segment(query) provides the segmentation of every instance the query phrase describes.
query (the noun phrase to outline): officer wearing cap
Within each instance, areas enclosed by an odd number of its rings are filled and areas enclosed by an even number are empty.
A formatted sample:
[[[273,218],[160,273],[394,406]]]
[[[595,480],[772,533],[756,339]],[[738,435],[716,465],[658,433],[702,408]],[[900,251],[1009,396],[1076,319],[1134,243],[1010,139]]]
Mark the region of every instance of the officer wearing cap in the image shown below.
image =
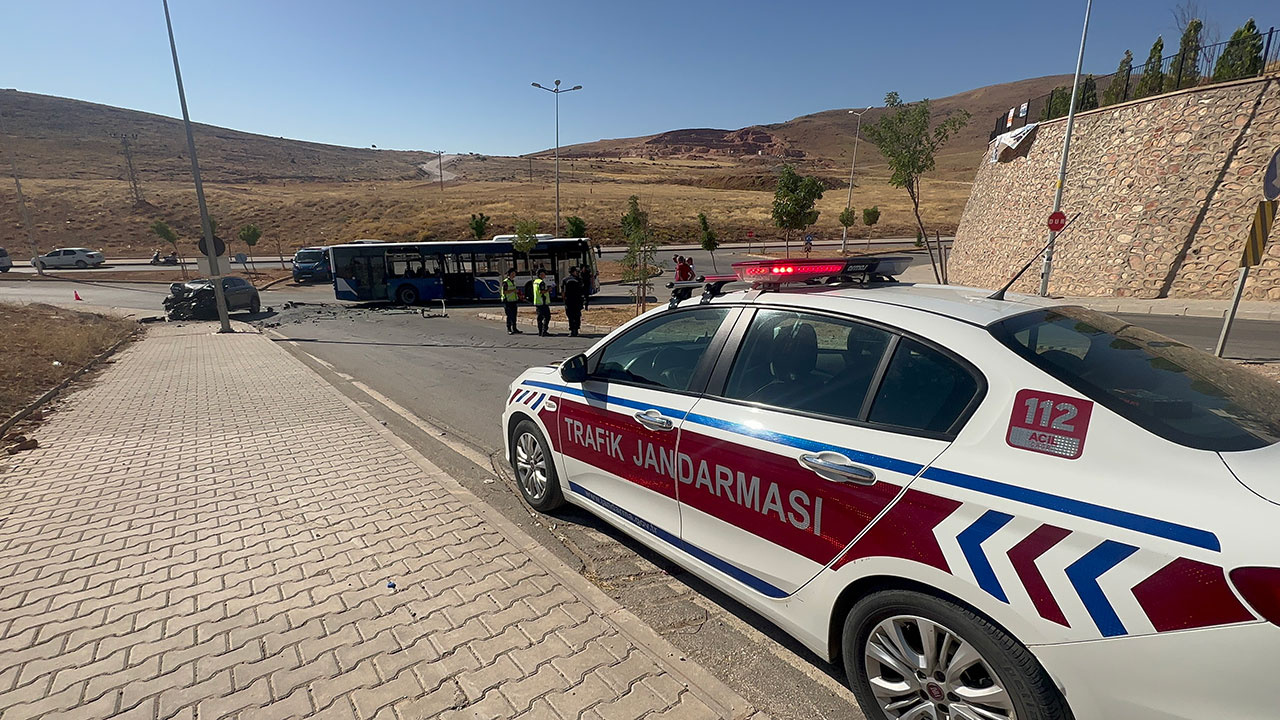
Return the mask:
[[[538,267],[537,276],[532,285],[533,303],[535,307],[537,326],[539,336],[548,336],[550,319],[550,290],[545,280],[546,272],[544,268]]]
[[[507,330],[509,334],[522,334],[517,327],[517,318],[519,298],[519,292],[516,281],[516,268],[510,267],[501,282],[501,299],[505,310]]]

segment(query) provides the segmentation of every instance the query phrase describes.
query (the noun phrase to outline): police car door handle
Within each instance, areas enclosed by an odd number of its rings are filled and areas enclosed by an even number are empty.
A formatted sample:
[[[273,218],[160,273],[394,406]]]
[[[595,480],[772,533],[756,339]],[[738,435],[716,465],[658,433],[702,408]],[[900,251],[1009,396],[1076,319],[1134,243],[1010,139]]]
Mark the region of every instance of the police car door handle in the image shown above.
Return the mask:
[[[634,417],[639,423],[652,430],[669,431],[674,428],[674,423],[671,419],[661,415],[657,410],[651,410],[635,413]]]
[[[868,468],[854,464],[842,455],[832,452],[824,452],[817,454],[803,454],[798,459],[800,464],[808,468],[829,481],[865,485],[873,485],[876,481],[876,477],[874,472]]]

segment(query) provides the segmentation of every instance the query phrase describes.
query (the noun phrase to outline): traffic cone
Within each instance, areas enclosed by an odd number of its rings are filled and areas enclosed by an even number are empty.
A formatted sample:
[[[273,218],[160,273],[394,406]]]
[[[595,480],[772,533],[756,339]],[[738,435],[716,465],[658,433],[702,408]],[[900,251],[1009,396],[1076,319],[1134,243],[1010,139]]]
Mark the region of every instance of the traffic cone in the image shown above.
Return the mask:
[[[82,301],[82,298],[79,296],[78,291],[73,290],[74,298],[75,301]]]

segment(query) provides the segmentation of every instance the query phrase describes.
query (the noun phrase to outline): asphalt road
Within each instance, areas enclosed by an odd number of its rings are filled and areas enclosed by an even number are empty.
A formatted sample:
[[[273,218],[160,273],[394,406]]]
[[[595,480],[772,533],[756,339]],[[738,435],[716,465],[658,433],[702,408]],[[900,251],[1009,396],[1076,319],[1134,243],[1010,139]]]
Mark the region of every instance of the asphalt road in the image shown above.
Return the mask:
[[[590,346],[596,338],[508,336],[499,324],[477,320],[474,309],[452,309],[450,317],[424,317],[414,310],[329,307],[296,307],[265,322],[284,337],[284,345],[323,374],[492,505],[498,508],[695,660],[709,668],[763,710],[777,718],[851,717],[852,695],[841,684],[840,671],[824,663],[750,611],[581,511],[570,509],[553,517],[538,516],[525,509],[508,477],[502,474],[500,417],[511,380],[527,367],[560,360]],[[1200,347],[1211,347],[1217,336],[1218,320],[1139,315],[1124,318]],[[1232,348],[1261,358],[1280,358],[1280,333],[1272,322],[1240,321]],[[404,413],[389,411],[382,399],[391,399]],[[477,467],[475,457],[489,468]]]

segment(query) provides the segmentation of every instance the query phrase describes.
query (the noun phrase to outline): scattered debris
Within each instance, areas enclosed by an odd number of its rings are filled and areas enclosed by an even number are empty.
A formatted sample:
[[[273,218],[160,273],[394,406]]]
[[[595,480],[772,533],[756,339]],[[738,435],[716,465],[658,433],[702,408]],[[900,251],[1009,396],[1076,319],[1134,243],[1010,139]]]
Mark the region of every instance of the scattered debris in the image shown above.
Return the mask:
[[[390,580],[387,584],[387,588],[393,590],[395,590],[397,586],[395,582]]]
[[[39,446],[39,442],[34,438],[27,438],[23,436],[17,436],[18,442],[6,448],[7,453],[11,455],[24,451],[35,449]]]

